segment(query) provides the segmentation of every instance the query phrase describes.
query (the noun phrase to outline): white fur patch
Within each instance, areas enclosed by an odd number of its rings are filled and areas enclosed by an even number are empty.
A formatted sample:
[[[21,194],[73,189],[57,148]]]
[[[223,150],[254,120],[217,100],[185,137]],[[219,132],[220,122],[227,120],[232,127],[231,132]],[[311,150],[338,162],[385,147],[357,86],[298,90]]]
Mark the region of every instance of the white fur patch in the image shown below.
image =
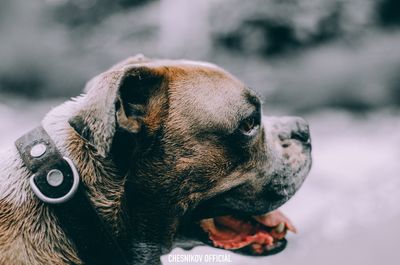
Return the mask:
[[[23,204],[27,199],[29,192],[29,180],[30,174],[26,169],[22,167],[22,161],[20,158],[16,147],[13,146],[5,150],[0,153],[0,200],[6,202],[14,204],[19,205]]]

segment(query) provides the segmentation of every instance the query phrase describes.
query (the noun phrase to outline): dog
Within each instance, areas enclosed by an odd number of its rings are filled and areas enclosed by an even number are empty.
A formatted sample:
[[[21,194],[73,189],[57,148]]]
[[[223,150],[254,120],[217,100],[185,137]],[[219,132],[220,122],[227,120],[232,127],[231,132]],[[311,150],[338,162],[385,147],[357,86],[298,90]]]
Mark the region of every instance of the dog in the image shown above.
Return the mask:
[[[300,188],[311,167],[311,141],[307,121],[297,117],[263,117],[261,100],[254,92],[228,72],[213,64],[183,60],[157,60],[138,55],[119,63],[86,83],[85,93],[51,110],[41,123],[61,154],[70,158],[76,167],[93,206],[118,240],[129,249],[126,254],[132,264],[160,264],[160,256],[177,246],[190,248],[200,243],[253,255],[263,255],[283,250],[286,230],[296,231],[288,219],[276,210]],[[59,226],[52,210],[36,197],[29,184],[30,173],[14,146],[10,146],[0,154],[0,265],[83,264],[72,241]]]

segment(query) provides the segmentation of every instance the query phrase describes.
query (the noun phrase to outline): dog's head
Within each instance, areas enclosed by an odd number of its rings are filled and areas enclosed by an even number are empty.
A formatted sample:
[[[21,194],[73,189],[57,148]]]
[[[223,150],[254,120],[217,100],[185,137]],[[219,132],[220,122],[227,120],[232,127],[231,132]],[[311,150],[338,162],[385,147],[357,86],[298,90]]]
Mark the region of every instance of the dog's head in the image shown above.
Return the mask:
[[[170,249],[172,239],[195,239],[228,249],[234,249],[250,245],[242,244],[249,237],[257,235],[255,242],[267,244],[270,250],[282,245],[279,236],[272,242],[259,242],[265,233],[271,234],[271,227],[260,218],[252,218],[272,211],[287,201],[301,186],[311,166],[310,139],[307,123],[302,119],[293,117],[279,118],[263,118],[261,100],[251,89],[222,69],[212,64],[183,61],[151,60],[140,56],[128,59],[88,82],[85,106],[69,122],[98,154],[113,161],[119,173],[126,177],[125,194],[127,210],[135,227],[133,233],[136,239],[155,241]],[[241,233],[240,229],[246,230],[238,240],[231,237]]]

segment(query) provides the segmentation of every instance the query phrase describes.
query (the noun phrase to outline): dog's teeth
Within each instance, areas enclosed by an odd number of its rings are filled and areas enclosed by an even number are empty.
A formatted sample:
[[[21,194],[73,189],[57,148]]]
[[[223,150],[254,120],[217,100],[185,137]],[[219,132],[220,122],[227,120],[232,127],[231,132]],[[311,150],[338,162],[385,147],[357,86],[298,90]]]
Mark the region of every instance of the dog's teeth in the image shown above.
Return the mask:
[[[284,232],[285,226],[286,225],[282,222],[280,223],[274,228],[275,232],[280,233]]]
[[[216,230],[216,229],[215,225],[214,220],[213,218],[208,218],[210,219],[204,219],[200,221],[200,226],[205,230],[210,232],[211,231]]]

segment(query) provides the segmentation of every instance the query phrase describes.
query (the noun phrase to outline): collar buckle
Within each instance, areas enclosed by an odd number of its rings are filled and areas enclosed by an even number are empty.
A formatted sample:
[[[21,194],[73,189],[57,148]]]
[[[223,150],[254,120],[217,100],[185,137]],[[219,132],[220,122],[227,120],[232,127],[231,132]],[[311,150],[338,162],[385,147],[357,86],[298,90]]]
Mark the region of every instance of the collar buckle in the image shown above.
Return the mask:
[[[65,172],[65,170],[56,169],[52,169],[47,172],[46,176],[42,175],[34,174],[30,177],[30,185],[33,191],[38,198],[42,201],[46,203],[53,204],[60,204],[65,202],[69,200],[73,197],[77,190],[79,185],[80,179],[79,174],[75,166],[71,160],[67,157],[63,157],[63,160],[68,164],[70,172],[72,173],[72,179],[72,183],[64,183],[67,182],[71,182],[71,180],[65,178],[70,175],[69,172]],[[67,188],[64,187],[61,191],[57,191],[64,185],[65,187],[67,184]]]
[[[30,187],[38,198],[42,201],[49,204],[61,204],[70,200],[76,192],[80,183],[80,177],[77,169],[70,158],[62,156],[51,138],[41,125],[20,138],[16,142],[16,146],[25,165],[33,174],[30,178]]]

